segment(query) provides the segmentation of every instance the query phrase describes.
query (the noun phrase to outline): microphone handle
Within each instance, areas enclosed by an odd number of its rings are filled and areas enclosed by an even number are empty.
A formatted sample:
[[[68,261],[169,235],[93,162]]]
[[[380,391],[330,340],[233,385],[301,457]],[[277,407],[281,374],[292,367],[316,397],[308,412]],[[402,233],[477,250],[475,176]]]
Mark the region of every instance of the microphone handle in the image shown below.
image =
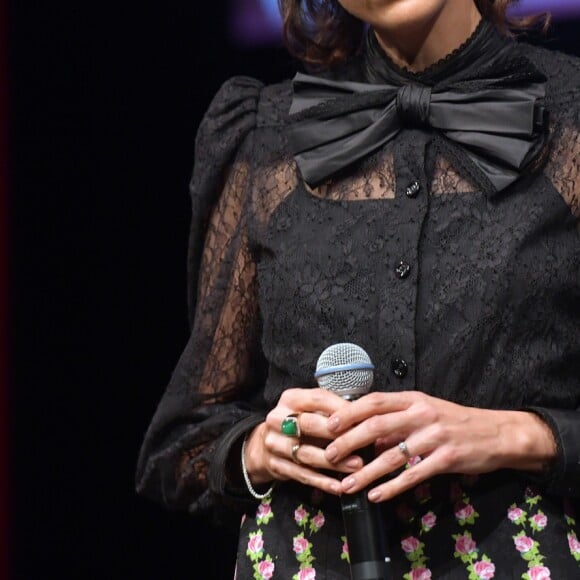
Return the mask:
[[[341,494],[341,502],[343,521],[347,540],[350,562],[351,580],[393,580],[387,545],[387,541],[380,504],[369,502],[367,496],[369,487],[354,494]],[[374,456],[374,450],[372,446],[359,451],[366,465]]]

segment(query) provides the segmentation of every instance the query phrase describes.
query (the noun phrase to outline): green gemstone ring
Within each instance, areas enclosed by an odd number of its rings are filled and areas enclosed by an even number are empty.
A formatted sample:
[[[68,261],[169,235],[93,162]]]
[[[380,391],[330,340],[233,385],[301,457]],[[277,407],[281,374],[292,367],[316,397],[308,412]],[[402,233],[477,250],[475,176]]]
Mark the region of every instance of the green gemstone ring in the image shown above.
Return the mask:
[[[292,437],[300,437],[300,429],[298,421],[298,414],[290,414],[284,418],[281,424],[281,434]]]

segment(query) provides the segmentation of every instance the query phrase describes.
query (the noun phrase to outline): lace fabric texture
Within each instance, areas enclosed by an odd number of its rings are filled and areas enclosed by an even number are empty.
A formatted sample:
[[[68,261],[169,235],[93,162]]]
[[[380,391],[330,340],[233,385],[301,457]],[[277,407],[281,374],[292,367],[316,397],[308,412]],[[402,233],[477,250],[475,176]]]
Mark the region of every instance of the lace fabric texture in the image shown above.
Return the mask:
[[[514,59],[526,55],[549,77],[547,104],[551,117],[550,152],[542,166],[497,195],[485,194],[461,153],[428,129],[406,129],[382,150],[313,190],[304,185],[286,148],[285,133],[291,96],[289,82],[269,87],[243,76],[228,81],[216,96],[199,130],[192,187],[193,213],[190,254],[192,333],[149,428],[140,456],[137,478],[138,490],[172,506],[199,512],[237,493],[225,472],[230,449],[243,434],[240,423],[266,414],[285,388],[314,386],[313,373],[318,355],[330,344],[349,340],[367,349],[376,367],[375,391],[418,390],[467,405],[507,409],[534,407],[566,410],[577,424],[580,405],[580,103],[580,65],[577,59],[535,48],[514,44]],[[341,74],[357,78],[365,67],[355,60]],[[243,506],[241,495],[233,503]]]

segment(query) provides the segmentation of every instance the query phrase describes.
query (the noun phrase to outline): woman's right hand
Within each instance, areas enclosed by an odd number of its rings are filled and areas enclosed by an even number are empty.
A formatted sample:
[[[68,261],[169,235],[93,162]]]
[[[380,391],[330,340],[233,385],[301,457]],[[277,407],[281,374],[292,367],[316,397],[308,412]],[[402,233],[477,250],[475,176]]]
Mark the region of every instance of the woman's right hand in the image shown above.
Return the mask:
[[[293,388],[283,392],[276,407],[271,410],[264,421],[253,430],[247,439],[245,461],[248,474],[252,483],[257,485],[277,480],[295,480],[305,485],[317,488],[330,494],[341,495],[341,481],[322,471],[351,473],[363,467],[363,460],[358,456],[352,455],[335,464],[331,464],[325,457],[324,451],[329,442],[336,437],[327,428],[327,417],[348,403],[332,392],[317,388]],[[281,432],[282,421],[290,414],[297,414],[301,438],[286,435]],[[292,447],[297,444],[301,444],[295,456],[299,463],[295,462],[292,455]]]

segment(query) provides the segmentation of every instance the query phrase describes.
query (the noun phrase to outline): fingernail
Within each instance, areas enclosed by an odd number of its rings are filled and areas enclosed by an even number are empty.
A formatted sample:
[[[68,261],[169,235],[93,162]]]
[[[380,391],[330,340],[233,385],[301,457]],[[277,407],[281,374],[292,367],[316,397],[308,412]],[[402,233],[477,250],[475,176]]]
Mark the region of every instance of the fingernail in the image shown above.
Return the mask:
[[[326,455],[327,460],[331,462],[335,460],[338,454],[338,451],[336,447],[332,446],[331,446],[327,448],[325,453]]]
[[[378,501],[380,498],[380,492],[377,490],[371,490],[368,495],[368,499],[371,501]]]
[[[334,483],[330,485],[332,493],[333,493],[337,495],[340,495],[342,490],[341,491],[341,487],[338,483]]]
[[[346,466],[350,468],[358,468],[360,464],[360,461],[357,457],[349,459],[346,463]]]
[[[342,487],[347,490],[351,488],[355,485],[355,480],[353,477],[349,477],[342,481]]]
[[[329,431],[334,431],[338,429],[339,423],[339,418],[337,417],[333,417],[329,419],[328,423],[328,427]]]

